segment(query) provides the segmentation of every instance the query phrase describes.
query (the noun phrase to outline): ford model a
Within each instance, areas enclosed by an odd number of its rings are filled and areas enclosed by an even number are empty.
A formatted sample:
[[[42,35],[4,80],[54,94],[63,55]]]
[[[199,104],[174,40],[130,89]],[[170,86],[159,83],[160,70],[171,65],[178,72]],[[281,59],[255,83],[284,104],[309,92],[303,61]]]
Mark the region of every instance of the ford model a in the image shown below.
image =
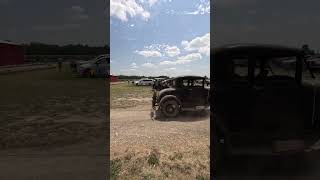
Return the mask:
[[[233,155],[239,154],[280,155],[284,153],[292,153],[310,151],[317,148],[315,145],[320,136],[319,123],[320,98],[319,89],[309,81],[314,76],[307,63],[306,53],[302,49],[270,45],[241,44],[237,45],[229,45],[211,50],[211,73],[212,83],[211,94],[212,126],[211,130],[213,134],[213,166],[215,170],[219,169],[219,165],[224,162],[224,158]]]
[[[168,117],[174,117],[178,116],[181,111],[186,111],[201,110],[205,111],[209,106],[208,98],[209,94],[209,88],[207,78],[199,76],[180,76],[160,82],[157,86],[154,86],[154,92],[153,97],[152,104],[154,111],[157,115],[157,117],[161,116]]]

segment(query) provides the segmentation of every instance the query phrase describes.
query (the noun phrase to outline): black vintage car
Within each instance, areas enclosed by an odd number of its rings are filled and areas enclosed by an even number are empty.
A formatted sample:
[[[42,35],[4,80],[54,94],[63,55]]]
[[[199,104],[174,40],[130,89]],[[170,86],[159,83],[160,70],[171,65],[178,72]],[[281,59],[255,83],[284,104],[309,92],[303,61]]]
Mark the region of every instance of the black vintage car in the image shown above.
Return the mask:
[[[163,81],[156,87],[154,87],[154,91],[153,95],[152,104],[153,109],[159,112],[159,111],[166,117],[176,117],[181,111],[194,110],[204,110],[208,108],[209,104],[208,99],[209,93],[209,89],[206,77],[196,76],[181,76]]]
[[[235,155],[277,155],[310,151],[317,149],[315,144],[320,138],[320,89],[314,85],[314,76],[308,65],[306,52],[299,48],[286,47],[273,45],[247,44],[238,44],[234,45],[228,45],[217,48],[211,50],[211,76],[212,80],[211,95],[211,115],[213,139],[212,147],[213,155],[213,167],[215,171],[219,170],[221,163],[228,162],[225,158]],[[281,61],[293,61],[293,66],[285,66]]]

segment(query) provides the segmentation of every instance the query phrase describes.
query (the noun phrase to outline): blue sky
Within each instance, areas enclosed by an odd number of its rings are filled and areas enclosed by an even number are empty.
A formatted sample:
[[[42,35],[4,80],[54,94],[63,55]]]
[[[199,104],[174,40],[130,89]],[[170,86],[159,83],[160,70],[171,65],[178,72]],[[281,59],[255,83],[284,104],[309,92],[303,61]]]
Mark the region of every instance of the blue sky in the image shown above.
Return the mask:
[[[209,71],[210,61],[209,55],[210,47],[210,7],[209,0],[110,0],[110,35],[111,57],[111,73],[118,75],[150,75],[154,76],[163,75],[173,76],[182,75],[210,75]]]

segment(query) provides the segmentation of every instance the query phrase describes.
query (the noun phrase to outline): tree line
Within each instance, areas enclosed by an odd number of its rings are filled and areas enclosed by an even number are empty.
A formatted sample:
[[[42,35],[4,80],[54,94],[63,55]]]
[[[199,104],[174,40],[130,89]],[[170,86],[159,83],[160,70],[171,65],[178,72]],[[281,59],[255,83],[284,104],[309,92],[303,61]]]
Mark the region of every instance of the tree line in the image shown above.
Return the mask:
[[[156,78],[164,78],[168,79],[170,77],[166,76],[155,76],[157,77],[149,76],[140,76],[134,75],[130,76],[126,75],[120,75],[119,74],[118,79],[123,80],[133,80],[145,78],[151,78],[149,79]]]
[[[22,44],[25,48],[25,54],[28,55],[92,55],[109,54],[110,52],[110,47],[107,45],[99,47],[97,46],[91,46],[80,44],[73,45],[75,44],[73,44],[60,46],[61,45],[56,45],[40,43],[36,42],[32,42],[28,44]]]

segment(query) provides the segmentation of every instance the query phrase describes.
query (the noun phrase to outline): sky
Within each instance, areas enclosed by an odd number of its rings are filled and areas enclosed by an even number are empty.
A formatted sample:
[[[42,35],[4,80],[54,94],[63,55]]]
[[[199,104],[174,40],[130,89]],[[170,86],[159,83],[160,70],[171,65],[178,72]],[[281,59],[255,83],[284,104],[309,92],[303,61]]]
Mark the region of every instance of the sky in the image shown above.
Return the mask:
[[[213,46],[218,46],[233,43],[263,43],[285,45],[296,47],[300,47],[304,44],[309,44],[310,49],[320,50],[320,0],[309,0],[305,1],[299,0],[235,0],[213,0],[213,15],[211,21],[211,25],[213,30],[212,35],[214,37],[213,42]]]
[[[110,33],[111,55],[111,73],[117,75],[136,75],[155,76],[166,75],[172,77],[180,75],[193,75],[210,76],[210,5],[209,0],[110,0]]]
[[[37,42],[62,45],[71,44],[87,44],[93,46],[101,46],[107,44],[109,41],[109,15],[106,10],[106,6],[109,2],[106,0],[56,0],[52,1],[42,0],[0,0],[0,20],[1,24],[0,33],[0,40],[9,40],[20,43]]]

